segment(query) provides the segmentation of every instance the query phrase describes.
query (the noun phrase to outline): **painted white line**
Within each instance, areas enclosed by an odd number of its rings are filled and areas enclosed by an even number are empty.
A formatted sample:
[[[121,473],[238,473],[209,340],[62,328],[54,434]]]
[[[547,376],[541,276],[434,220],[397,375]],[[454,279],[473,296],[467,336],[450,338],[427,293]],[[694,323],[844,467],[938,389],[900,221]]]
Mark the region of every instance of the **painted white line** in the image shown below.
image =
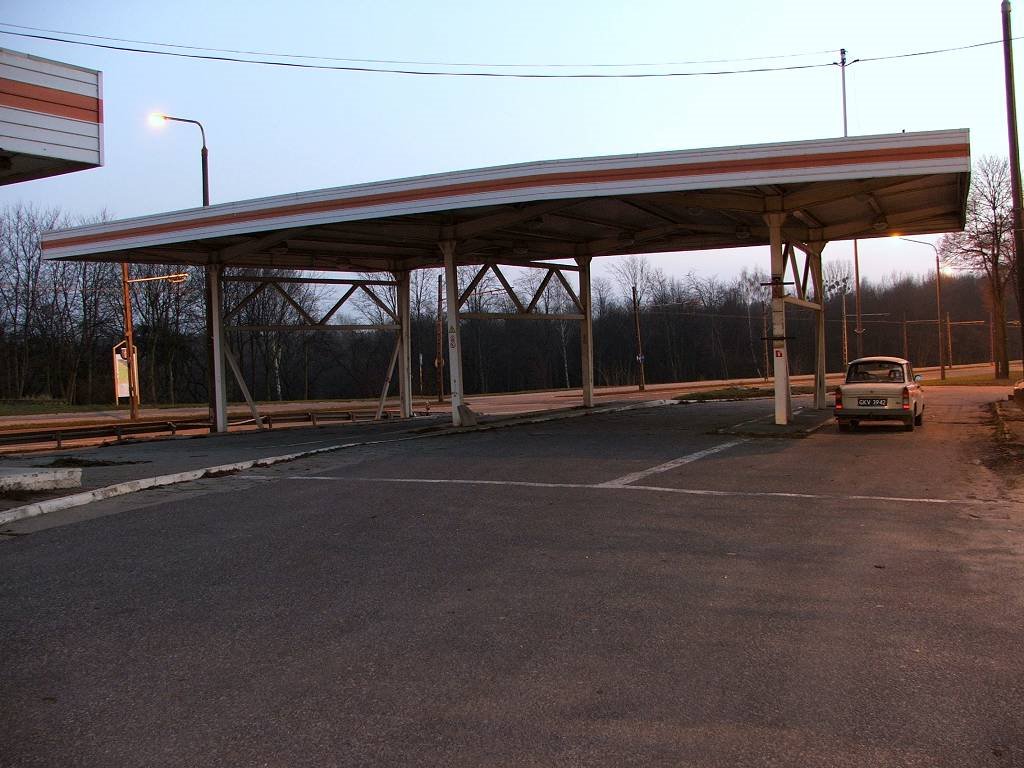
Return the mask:
[[[659,400],[615,406],[601,406],[587,410],[561,412],[540,416],[487,423],[470,428],[452,427],[424,434],[399,434],[399,436],[329,445],[297,452],[164,475],[133,480],[13,508],[0,512],[0,526],[23,519],[85,505],[97,501],[149,489],[233,473],[256,467],[261,467],[351,448],[402,442],[551,421],[580,416],[602,414],[677,404],[672,400]]]
[[[1004,504],[1004,499],[955,499],[852,495],[835,495],[792,492],[764,492],[679,488],[639,485],[621,485],[466,479],[369,477],[322,476],[294,475],[281,477],[285,480],[303,480],[400,484],[486,486],[524,487],[531,488],[631,491],[713,497],[770,498],[827,501],[864,501],[944,505],[989,506]]]
[[[723,451],[748,441],[744,439],[739,439],[677,458],[665,463],[643,470],[632,473],[601,483],[599,487],[620,487],[629,485],[648,476],[668,471]]]

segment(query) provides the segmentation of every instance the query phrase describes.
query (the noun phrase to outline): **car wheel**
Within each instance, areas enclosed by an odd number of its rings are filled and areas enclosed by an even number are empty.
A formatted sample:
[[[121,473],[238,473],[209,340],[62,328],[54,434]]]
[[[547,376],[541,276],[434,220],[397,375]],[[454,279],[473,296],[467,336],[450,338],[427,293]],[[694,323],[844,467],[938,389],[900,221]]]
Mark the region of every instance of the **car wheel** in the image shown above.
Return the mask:
[[[917,426],[921,426],[923,423],[923,410],[922,412],[917,413],[914,420],[914,424]]]
[[[904,421],[904,431],[911,432],[914,430],[916,418],[913,416]]]
[[[851,425],[849,421],[841,420],[837,420],[838,428],[840,432],[850,432]]]

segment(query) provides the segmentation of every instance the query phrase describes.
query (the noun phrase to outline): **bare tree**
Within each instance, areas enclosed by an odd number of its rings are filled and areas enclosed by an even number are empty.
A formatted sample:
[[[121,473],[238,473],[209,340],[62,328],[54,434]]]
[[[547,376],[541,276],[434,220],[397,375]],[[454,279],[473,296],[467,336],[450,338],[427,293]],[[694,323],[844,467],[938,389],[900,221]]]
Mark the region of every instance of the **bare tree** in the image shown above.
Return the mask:
[[[1013,253],[1011,208],[1012,204],[1008,162],[1004,157],[984,156],[976,163],[968,196],[966,224],[964,231],[944,236],[938,247],[944,262],[986,276],[992,305],[996,372],[996,378],[1009,378],[1009,360],[1007,346],[1005,296],[1012,274]]]
[[[657,287],[658,275],[646,257],[637,255],[629,255],[618,259],[611,263],[610,268],[614,279],[627,302],[632,302],[632,288],[636,287],[638,303],[642,305]]]

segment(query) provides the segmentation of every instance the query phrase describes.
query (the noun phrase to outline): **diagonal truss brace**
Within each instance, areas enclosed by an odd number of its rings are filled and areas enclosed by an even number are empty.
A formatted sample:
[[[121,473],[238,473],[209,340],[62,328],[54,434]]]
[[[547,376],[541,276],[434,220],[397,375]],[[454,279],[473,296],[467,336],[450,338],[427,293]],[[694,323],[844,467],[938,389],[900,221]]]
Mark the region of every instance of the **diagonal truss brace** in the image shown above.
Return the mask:
[[[225,322],[234,317],[270,286],[277,291],[295,310],[303,321],[302,325],[295,325],[293,330],[304,330],[325,328],[350,330],[358,328],[372,329],[382,327],[378,325],[355,326],[351,325],[339,326],[330,326],[329,322],[341,308],[357,291],[362,290],[393,322],[386,327],[393,328],[399,321],[396,311],[388,306],[373,290],[376,286],[397,287],[398,283],[394,281],[372,280],[345,280],[305,278],[275,278],[263,276],[243,276],[230,277],[230,282],[257,282],[257,286],[224,315]],[[281,283],[290,284],[295,283],[338,284],[349,285],[348,289],[341,297],[320,319],[316,319],[297,303],[283,287]],[[286,330],[292,326],[276,326],[273,330]],[[245,330],[253,330],[256,328],[246,326]],[[242,330],[242,326],[236,326],[234,330]]]
[[[514,314],[485,312],[477,313],[462,313],[463,317],[479,319],[551,319],[580,320],[584,311],[581,300],[564,275],[564,271],[580,272],[578,266],[566,265],[563,271],[560,265],[547,263],[531,265],[548,270],[528,304],[524,304],[499,267],[498,263],[488,262],[483,264],[468,285],[459,296],[459,310],[463,307],[489,271],[494,274],[518,311]],[[556,277],[577,310],[574,314],[556,315],[536,313],[535,309],[552,279]]]

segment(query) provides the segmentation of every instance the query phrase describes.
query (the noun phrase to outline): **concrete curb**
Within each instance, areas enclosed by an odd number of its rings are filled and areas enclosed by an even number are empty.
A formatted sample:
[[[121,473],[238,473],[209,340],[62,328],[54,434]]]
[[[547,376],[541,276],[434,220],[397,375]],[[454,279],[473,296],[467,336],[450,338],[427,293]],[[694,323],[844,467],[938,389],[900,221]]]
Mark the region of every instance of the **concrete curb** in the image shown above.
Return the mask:
[[[582,416],[677,404],[674,400],[658,400],[558,413],[539,416],[515,418],[463,428],[455,427],[428,433],[331,445],[295,453],[249,460],[123,482],[79,493],[47,500],[6,510],[0,513],[0,526],[28,518],[85,505],[93,502],[154,488],[234,473],[257,467],[263,467],[351,448],[496,429],[526,424],[533,424]]]

